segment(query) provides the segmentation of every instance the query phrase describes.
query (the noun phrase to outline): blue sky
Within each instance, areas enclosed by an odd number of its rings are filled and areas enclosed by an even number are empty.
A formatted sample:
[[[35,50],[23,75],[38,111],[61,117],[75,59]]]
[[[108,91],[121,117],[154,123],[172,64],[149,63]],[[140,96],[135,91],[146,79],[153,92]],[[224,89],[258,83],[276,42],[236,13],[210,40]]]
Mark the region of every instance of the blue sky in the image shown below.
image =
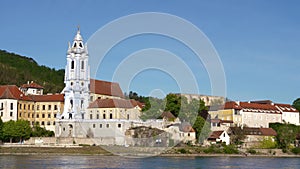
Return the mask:
[[[227,98],[245,101],[249,100],[268,99],[278,102],[290,103],[300,96],[299,84],[300,80],[298,71],[300,64],[300,14],[299,9],[300,3],[296,0],[282,1],[262,0],[242,1],[235,0],[219,1],[203,1],[193,0],[189,1],[169,0],[153,0],[149,1],[141,0],[132,1],[128,0],[120,1],[111,0],[87,1],[61,1],[57,0],[33,1],[23,1],[5,0],[0,2],[0,49],[34,58],[39,64],[60,69],[65,67],[67,43],[73,39],[78,24],[80,25],[82,34],[85,40],[104,25],[120,17],[141,12],[162,12],[178,16],[190,22],[199,28],[210,40],[216,49],[224,66],[227,85]],[[181,57],[193,71],[199,84],[199,92],[203,94],[211,94],[209,78],[205,69],[202,64],[195,64],[193,53],[182,44],[169,38],[154,35],[132,37],[124,41],[111,50],[105,58],[103,66],[99,70],[96,78],[110,80],[114,70],[123,58],[135,51],[147,48],[161,48],[172,52]],[[132,82],[130,89],[147,96],[153,89],[160,89],[165,93],[178,92],[179,88],[174,79],[162,72],[150,70],[136,76]]]

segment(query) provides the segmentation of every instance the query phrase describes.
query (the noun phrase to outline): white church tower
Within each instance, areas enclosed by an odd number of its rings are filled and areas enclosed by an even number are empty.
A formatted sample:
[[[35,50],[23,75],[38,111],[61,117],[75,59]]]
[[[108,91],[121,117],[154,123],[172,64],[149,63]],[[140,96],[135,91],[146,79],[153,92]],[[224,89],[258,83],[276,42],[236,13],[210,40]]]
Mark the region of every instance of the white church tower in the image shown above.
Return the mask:
[[[74,38],[72,45],[71,46],[69,42],[69,47],[67,53],[67,64],[65,70],[65,80],[64,78],[65,87],[62,92],[65,96],[64,105],[64,111],[59,119],[84,119],[84,114],[88,106],[89,100],[89,94],[90,72],[90,68],[88,62],[88,56],[87,45],[83,43],[83,40],[78,26],[77,33]]]

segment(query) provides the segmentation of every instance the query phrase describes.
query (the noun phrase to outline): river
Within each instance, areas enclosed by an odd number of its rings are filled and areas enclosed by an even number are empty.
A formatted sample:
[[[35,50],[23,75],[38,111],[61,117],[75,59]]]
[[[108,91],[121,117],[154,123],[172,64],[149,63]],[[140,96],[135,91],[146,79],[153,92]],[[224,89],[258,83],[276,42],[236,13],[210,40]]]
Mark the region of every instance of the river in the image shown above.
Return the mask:
[[[98,156],[90,155],[92,156],[78,155],[39,155],[0,155],[0,168],[48,168],[86,168],[107,168],[111,169],[124,168],[139,169],[137,168],[150,169],[156,168],[161,169],[191,169],[195,168],[200,169],[221,169],[234,168],[257,169],[300,169],[300,158],[281,158],[259,157],[160,157],[138,158],[128,158],[116,156]]]

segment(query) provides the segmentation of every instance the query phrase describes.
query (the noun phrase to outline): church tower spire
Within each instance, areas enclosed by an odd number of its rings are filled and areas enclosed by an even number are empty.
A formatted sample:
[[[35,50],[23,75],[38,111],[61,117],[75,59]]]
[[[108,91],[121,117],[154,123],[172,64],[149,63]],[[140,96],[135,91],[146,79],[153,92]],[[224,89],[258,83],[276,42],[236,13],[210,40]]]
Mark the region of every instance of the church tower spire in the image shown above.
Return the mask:
[[[82,36],[81,37],[79,26],[73,41],[69,46],[67,52],[67,64],[65,70],[65,81],[64,79],[65,87],[63,91],[65,95],[64,107],[64,111],[60,119],[84,119],[84,114],[88,106],[89,92],[90,74],[90,70],[88,62],[88,55],[87,46],[84,44]]]

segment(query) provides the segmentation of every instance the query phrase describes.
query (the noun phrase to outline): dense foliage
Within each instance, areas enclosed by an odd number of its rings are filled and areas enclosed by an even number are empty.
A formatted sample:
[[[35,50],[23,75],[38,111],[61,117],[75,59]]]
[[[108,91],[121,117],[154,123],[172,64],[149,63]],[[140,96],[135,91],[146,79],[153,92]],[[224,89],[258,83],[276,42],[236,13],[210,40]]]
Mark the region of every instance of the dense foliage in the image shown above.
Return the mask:
[[[293,103],[293,107],[295,107],[299,112],[300,110],[300,98],[296,99]]]
[[[37,64],[37,62],[30,58],[11,53],[5,52],[7,51],[0,50],[0,85],[14,84],[18,86],[22,85],[28,81],[33,81],[45,87],[44,92],[47,93],[57,93],[61,92],[64,86],[63,80],[64,76],[64,69],[58,70],[52,69],[45,66],[41,66]]]
[[[22,120],[12,121],[12,120],[2,123],[1,117],[0,119],[0,139],[5,142],[23,142],[23,141],[28,139],[32,136],[37,137],[49,137],[54,136],[54,132],[53,131],[49,131],[41,127],[37,126],[34,127],[32,131],[32,129],[28,121]]]
[[[276,139],[278,147],[284,149],[282,150],[286,150],[289,149],[290,145],[296,140],[296,136],[300,133],[300,126],[297,126],[293,124],[289,124],[285,123],[284,124],[278,123],[270,123],[270,128],[273,128],[277,133]]]

